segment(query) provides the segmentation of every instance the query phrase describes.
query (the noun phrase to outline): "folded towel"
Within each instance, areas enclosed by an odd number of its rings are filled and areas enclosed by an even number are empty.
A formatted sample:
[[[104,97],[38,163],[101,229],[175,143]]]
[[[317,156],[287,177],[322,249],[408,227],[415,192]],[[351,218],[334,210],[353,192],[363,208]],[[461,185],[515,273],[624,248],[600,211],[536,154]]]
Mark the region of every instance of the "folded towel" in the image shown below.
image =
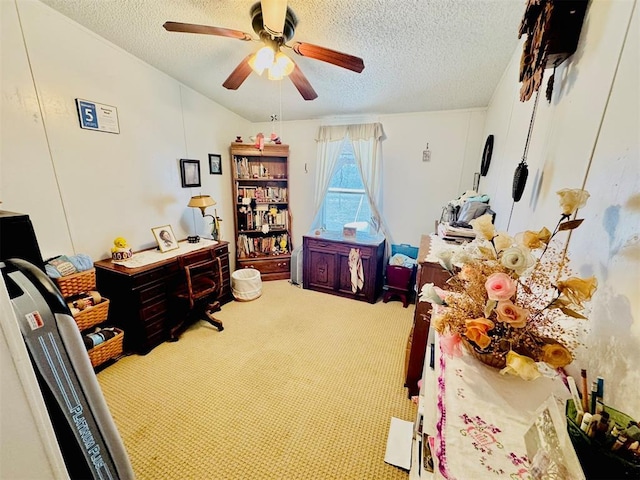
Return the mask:
[[[69,256],[63,255],[47,260],[45,267],[45,271],[50,278],[57,278],[88,270],[93,268],[93,262],[90,256],[85,254],[78,254]]]
[[[93,262],[90,256],[86,254],[76,254],[78,255],[69,256],[68,259],[75,267],[79,272],[89,270],[93,267]]]

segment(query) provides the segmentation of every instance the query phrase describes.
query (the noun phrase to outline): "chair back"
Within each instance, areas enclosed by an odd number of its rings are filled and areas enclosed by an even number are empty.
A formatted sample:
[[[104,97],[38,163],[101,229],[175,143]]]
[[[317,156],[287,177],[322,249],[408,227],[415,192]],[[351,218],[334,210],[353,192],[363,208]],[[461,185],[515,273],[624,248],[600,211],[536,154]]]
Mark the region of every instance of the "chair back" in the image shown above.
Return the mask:
[[[214,250],[208,250],[208,258],[201,260],[202,254],[181,256],[178,261],[179,265],[184,272],[184,276],[185,284],[182,288],[178,289],[177,296],[188,300],[191,310],[197,301],[205,297],[213,296],[218,297],[220,293],[222,281],[222,268],[220,258],[215,256]]]

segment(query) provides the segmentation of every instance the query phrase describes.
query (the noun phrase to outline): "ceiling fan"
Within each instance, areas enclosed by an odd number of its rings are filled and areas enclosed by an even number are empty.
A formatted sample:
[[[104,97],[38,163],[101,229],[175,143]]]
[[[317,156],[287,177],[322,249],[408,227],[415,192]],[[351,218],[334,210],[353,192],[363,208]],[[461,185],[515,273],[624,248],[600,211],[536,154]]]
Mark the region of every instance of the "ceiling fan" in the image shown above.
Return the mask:
[[[259,38],[254,38],[250,34],[236,30],[218,27],[167,21],[163,26],[168,32],[198,33],[233,38],[245,41],[260,41],[265,45],[260,50],[245,57],[224,82],[223,86],[228,89],[237,90],[253,70],[260,75],[264,70],[268,71],[269,79],[277,80],[287,75],[305,100],[314,100],[318,95],[298,66],[280,50],[287,48],[299,55],[319,60],[359,73],[364,69],[364,63],[361,58],[316,45],[296,41],[290,45],[286,43],[292,39],[297,25],[297,18],[285,0],[263,0],[252,6],[250,12],[253,29]]]

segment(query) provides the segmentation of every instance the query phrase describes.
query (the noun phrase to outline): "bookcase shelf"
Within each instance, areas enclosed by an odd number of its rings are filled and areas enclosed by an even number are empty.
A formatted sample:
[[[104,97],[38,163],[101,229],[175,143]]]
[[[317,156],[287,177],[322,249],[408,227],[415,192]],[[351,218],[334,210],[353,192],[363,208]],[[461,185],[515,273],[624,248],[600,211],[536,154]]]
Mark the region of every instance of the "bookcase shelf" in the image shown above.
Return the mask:
[[[260,150],[249,144],[232,143],[230,148],[231,154],[232,190],[234,197],[234,229],[236,245],[236,269],[245,268],[254,268],[260,270],[262,280],[286,279],[290,277],[290,254],[293,248],[291,241],[291,216],[289,206],[289,190],[288,171],[289,149],[288,145],[267,144]]]

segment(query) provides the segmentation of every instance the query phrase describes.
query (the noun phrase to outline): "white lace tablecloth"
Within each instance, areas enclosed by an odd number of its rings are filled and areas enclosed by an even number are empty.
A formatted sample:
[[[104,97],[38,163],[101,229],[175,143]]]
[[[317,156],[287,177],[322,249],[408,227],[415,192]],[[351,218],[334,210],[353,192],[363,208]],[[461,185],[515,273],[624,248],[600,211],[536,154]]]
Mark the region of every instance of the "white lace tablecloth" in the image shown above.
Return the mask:
[[[436,457],[440,476],[450,480],[481,479],[528,479],[528,462],[523,435],[533,422],[536,411],[552,393],[561,398],[568,398],[568,393],[559,377],[554,379],[542,378],[529,382],[510,375],[500,375],[498,370],[484,365],[465,351],[463,357],[451,359],[440,352],[437,387]]]
[[[186,241],[179,242],[179,248],[162,253],[159,249],[153,250],[147,250],[135,253],[131,258],[125,261],[113,261],[113,263],[130,268],[136,268],[148,265],[192,252],[201,248],[217,244],[217,241],[201,238],[199,243],[189,243]]]

